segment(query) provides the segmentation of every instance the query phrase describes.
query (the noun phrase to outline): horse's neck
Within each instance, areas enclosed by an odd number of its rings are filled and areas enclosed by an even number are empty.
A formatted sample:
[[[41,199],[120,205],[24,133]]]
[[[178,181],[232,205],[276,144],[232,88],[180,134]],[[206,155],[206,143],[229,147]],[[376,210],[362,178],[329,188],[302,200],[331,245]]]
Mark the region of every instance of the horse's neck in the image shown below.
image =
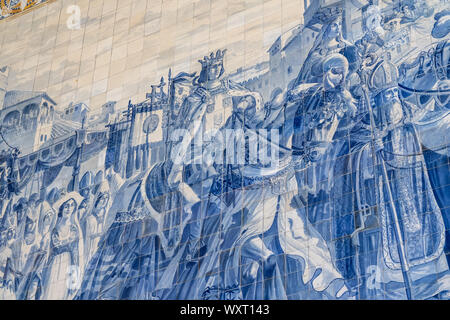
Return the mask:
[[[421,52],[411,63],[403,63],[400,67],[405,84],[413,89],[428,90],[434,87],[438,80],[448,79],[450,74],[450,43],[448,40],[444,40],[437,45],[432,52]]]

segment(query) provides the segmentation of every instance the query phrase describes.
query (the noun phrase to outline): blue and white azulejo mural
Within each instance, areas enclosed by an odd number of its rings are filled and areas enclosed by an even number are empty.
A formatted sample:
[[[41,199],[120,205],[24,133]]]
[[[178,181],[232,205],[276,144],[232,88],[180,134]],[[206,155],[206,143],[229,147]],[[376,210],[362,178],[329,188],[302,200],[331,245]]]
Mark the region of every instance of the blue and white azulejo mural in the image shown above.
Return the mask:
[[[1,68],[0,157],[0,299],[225,299],[450,299],[450,5],[444,0],[434,7],[421,0],[386,1],[389,5],[379,6],[377,1],[305,1],[304,22],[278,38],[269,50],[270,61],[229,74],[226,67],[227,48],[218,48],[200,58],[197,72],[170,72],[151,88],[145,101],[130,101],[127,107],[110,101],[102,106],[101,116],[91,116],[91,106],[77,101],[62,109],[48,93],[5,89],[9,76],[9,67]],[[432,39],[429,44],[416,41],[419,33]]]

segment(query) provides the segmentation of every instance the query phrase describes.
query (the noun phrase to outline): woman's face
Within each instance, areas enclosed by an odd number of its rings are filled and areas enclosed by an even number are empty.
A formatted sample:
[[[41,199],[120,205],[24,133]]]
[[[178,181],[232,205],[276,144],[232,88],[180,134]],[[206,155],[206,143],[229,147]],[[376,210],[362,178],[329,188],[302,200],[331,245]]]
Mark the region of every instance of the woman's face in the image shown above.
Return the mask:
[[[1,232],[0,235],[0,248],[1,248],[7,245],[7,232],[5,231],[6,232]]]
[[[17,218],[15,214],[11,213],[10,213],[8,217],[8,221],[11,226],[16,226],[17,224],[17,219],[15,218]]]
[[[107,194],[102,194],[99,199],[98,203],[97,208],[102,209],[106,207],[109,200],[109,195]]]
[[[81,193],[81,194],[84,198],[88,198],[90,190],[88,189],[90,188],[86,188],[82,189],[80,193]]]
[[[327,35],[330,39],[339,37],[341,33],[341,26],[339,22],[335,22],[330,24],[327,30]]]
[[[255,99],[251,96],[246,96],[239,102],[235,108],[235,111],[241,114],[245,115],[246,118],[250,118],[253,117],[256,112],[256,106]]]
[[[75,208],[75,201],[72,199],[71,199],[67,201],[63,204],[62,215],[65,217],[69,217],[73,212]]]
[[[412,18],[413,16],[413,12],[410,7],[406,5],[406,7],[405,5],[402,9],[404,10],[402,10],[405,17],[406,16],[408,18]]]
[[[27,209],[25,205],[22,205],[18,208],[17,213],[19,217],[23,217],[25,214]]]
[[[33,244],[35,240],[35,236],[36,236],[34,232],[26,232],[24,236],[25,242],[28,246],[29,245]]]
[[[35,225],[36,227],[36,221],[35,221],[31,219],[27,219],[25,227],[25,235],[28,236],[34,236],[36,230]]]

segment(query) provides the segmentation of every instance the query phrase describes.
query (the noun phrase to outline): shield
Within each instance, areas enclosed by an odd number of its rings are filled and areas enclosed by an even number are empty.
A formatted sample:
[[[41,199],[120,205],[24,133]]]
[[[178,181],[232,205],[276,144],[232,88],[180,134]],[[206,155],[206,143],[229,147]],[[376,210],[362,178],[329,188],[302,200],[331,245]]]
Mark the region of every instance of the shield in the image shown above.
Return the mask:
[[[188,221],[190,213],[185,212],[182,201],[183,197],[178,190],[172,190],[168,187],[165,167],[165,163],[158,163],[153,166],[144,176],[140,185],[140,192],[149,215],[157,222],[157,234],[159,235],[164,252],[169,257],[173,256],[181,240],[181,236]]]

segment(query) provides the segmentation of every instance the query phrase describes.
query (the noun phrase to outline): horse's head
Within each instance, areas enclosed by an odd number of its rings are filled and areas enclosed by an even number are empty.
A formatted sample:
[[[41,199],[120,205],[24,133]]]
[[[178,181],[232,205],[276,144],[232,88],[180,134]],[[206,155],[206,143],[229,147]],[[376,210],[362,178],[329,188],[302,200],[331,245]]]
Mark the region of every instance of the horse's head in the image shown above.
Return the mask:
[[[419,54],[412,62],[406,62],[402,63],[399,69],[401,78],[399,84],[401,91],[401,98],[405,101],[412,103],[423,109],[426,108],[450,108],[448,97],[450,93],[449,78],[450,80],[450,42],[445,40],[437,44],[433,44],[432,48]]]

